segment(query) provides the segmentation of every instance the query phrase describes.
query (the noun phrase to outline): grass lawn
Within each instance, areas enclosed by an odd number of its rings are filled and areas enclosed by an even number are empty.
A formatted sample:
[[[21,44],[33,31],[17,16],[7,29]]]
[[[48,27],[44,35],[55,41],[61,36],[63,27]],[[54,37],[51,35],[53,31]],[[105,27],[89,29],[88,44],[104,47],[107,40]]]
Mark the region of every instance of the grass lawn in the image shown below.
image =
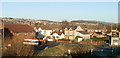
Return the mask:
[[[57,46],[45,49],[41,51],[36,55],[34,56],[65,56],[66,55],[68,50],[71,50],[71,54],[75,54],[84,53],[88,53],[92,47],[93,50],[95,48],[93,46],[85,45],[59,45]]]

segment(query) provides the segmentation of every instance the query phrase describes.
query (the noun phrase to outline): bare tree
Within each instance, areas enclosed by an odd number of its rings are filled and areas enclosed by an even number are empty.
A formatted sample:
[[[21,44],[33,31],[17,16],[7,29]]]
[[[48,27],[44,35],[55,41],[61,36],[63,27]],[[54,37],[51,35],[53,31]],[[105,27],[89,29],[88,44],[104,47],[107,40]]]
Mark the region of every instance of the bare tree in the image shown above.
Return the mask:
[[[69,27],[69,22],[67,21],[62,21],[61,24],[61,28],[64,29]]]

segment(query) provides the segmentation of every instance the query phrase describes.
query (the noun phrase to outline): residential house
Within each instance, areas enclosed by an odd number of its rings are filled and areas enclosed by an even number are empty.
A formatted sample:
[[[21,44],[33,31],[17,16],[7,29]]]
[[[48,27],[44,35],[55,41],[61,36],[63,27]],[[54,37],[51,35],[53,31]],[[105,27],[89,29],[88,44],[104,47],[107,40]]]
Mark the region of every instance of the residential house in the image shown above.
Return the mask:
[[[103,25],[99,25],[101,24],[97,25],[88,25],[87,28],[87,32],[91,33],[100,32],[104,33],[108,31],[107,30],[105,26]]]
[[[92,34],[89,33],[84,31],[77,31],[76,34],[76,36],[80,36],[84,39],[90,39]]]
[[[118,28],[112,28],[112,32],[120,32],[116,29]]]
[[[33,27],[25,24],[26,25],[22,24],[4,24],[4,34],[5,38],[14,38],[27,39],[31,39],[35,37],[35,31]]]
[[[64,32],[63,31],[59,31],[57,32],[55,31],[51,33],[51,38],[56,40],[60,39],[64,39],[65,37]]]
[[[65,31],[65,38],[68,39],[74,40],[76,36],[80,36],[84,38],[82,39],[90,39],[90,35],[92,35],[86,32],[85,31],[85,30],[83,26],[70,26],[69,28],[65,28],[64,33]]]
[[[120,31],[118,35],[119,36],[113,36],[112,34],[111,41],[111,45],[120,45]]]
[[[104,34],[101,33],[103,32],[96,32],[92,34],[92,37],[96,37],[101,38],[102,37],[106,37],[106,35]]]
[[[44,25],[40,25],[42,26],[36,27],[33,29],[37,32],[38,32],[44,36],[46,37],[44,38],[50,37],[52,32],[53,32],[53,29],[51,27]]]
[[[112,37],[111,40],[111,45],[120,45],[120,38],[118,37]]]
[[[71,40],[75,39],[75,28],[76,30],[77,26],[71,26],[70,28],[66,28],[64,29],[65,35],[65,39],[71,39]]]
[[[112,30],[111,31],[113,35],[115,35],[119,32],[117,28],[118,27],[112,27]]]

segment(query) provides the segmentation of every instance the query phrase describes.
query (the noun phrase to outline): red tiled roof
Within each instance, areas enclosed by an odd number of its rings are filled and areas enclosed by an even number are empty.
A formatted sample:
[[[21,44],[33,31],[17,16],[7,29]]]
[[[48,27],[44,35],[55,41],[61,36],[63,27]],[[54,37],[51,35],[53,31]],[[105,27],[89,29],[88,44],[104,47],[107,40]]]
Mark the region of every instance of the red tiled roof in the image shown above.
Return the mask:
[[[20,32],[35,32],[34,28],[28,25],[22,24],[5,24],[5,27],[3,28],[7,28],[11,31],[15,33]]]
[[[76,31],[83,34],[89,34],[89,33],[82,31]]]

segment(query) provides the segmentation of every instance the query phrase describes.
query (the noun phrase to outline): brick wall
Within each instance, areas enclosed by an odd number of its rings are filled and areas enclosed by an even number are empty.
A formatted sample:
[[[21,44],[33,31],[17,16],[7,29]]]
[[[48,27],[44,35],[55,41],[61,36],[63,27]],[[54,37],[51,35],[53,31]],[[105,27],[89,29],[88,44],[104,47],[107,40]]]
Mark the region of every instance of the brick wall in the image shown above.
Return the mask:
[[[28,32],[26,33],[23,32],[19,33],[13,33],[13,37],[15,38],[26,39],[31,39],[35,38],[35,32]]]

